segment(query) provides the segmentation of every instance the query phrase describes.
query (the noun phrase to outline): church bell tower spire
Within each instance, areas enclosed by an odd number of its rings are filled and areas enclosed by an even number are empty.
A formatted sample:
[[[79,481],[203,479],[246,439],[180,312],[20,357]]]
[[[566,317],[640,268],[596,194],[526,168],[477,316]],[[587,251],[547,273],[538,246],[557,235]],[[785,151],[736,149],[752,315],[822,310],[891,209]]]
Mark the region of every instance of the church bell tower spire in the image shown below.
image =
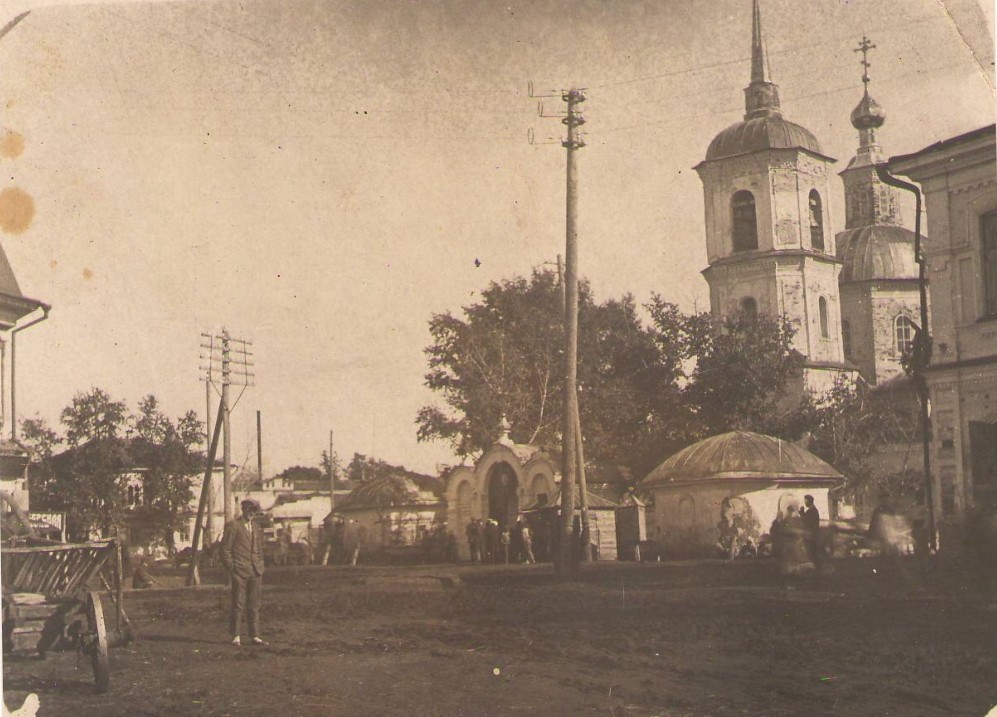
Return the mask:
[[[753,0],[752,60],[751,65],[751,82],[745,90],[745,103],[746,109],[745,120],[761,117],[781,115],[778,86],[770,81],[762,31],[759,0]]]

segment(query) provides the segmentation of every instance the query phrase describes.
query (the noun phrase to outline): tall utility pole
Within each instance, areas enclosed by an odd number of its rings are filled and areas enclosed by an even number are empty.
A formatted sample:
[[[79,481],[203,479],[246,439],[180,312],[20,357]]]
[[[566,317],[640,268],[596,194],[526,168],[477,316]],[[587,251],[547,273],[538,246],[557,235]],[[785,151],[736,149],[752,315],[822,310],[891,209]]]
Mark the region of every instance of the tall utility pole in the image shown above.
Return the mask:
[[[253,385],[251,342],[239,339],[232,338],[227,330],[223,328],[219,336],[208,334],[202,334],[201,351],[207,350],[206,354],[202,353],[202,360],[206,360],[206,366],[202,367],[205,372],[208,385],[213,387],[215,374],[220,372],[221,382],[221,399],[220,408],[223,431],[223,479],[224,515],[226,523],[232,520],[235,514],[233,501],[231,481],[231,429],[230,420],[232,407],[230,389],[232,385],[242,386],[244,392],[246,387]]]
[[[335,510],[336,505],[335,494],[335,469],[333,461],[334,450],[333,441],[334,435],[332,430],[329,431],[329,452],[328,456],[329,462],[330,499],[330,512]]]
[[[221,406],[223,425],[223,485],[224,517],[226,525],[234,519],[234,509],[232,497],[231,478],[231,419],[230,400],[231,366],[231,339],[227,330],[223,329],[221,334],[222,350],[222,393]]]
[[[566,150],[566,241],[565,264],[565,366],[563,394],[561,514],[559,562],[556,567],[559,575],[568,576],[577,572],[576,552],[577,547],[573,529],[575,502],[575,482],[577,478],[577,360],[578,312],[577,202],[578,184],[576,151],[585,145],[578,136],[577,130],[584,122],[578,111],[578,105],[586,99],[578,88],[562,93],[562,98],[567,104],[567,114],[562,121],[567,126],[567,138],[562,143]]]
[[[204,541],[207,546],[213,544],[215,535],[214,524],[214,493],[208,484],[206,496],[205,521],[205,536]],[[212,395],[213,387],[210,364],[205,374],[206,406],[206,430],[205,435],[206,445],[210,445],[212,426]],[[209,336],[208,338],[213,346],[214,336]],[[210,473],[207,473],[208,477],[206,480],[210,482]]]
[[[257,409],[256,414],[257,444],[257,455],[258,477],[262,482],[263,474],[262,433],[261,418],[261,411]]]

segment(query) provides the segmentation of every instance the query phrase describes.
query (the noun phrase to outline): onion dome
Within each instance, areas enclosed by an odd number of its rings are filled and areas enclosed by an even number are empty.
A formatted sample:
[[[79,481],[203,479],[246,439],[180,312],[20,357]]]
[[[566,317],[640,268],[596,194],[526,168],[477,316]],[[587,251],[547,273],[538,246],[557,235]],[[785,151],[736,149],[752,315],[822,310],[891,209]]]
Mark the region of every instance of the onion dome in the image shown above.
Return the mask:
[[[851,114],[851,123],[855,128],[860,130],[871,129],[876,129],[882,126],[886,118],[885,113],[880,105],[869,95],[867,87],[864,95],[859,103],[853,110]]]
[[[838,482],[844,477],[832,466],[799,445],[766,435],[742,431],[734,431],[705,439],[685,448],[664,461],[641,481],[641,487],[719,480],[732,480],[805,481],[809,483],[816,481]]]
[[[908,229],[898,226],[880,224],[847,230],[837,236],[837,256],[843,263],[839,279],[841,283],[898,279],[917,280],[919,273],[914,252],[914,234]]]

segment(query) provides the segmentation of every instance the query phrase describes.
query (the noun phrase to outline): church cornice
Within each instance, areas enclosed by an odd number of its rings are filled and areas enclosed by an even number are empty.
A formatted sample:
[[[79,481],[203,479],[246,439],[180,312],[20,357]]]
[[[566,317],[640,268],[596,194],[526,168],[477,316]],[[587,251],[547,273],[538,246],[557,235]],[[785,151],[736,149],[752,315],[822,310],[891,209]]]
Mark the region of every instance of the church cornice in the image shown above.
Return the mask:
[[[882,285],[888,287],[905,287],[907,286],[915,288],[918,286],[918,277],[907,277],[905,278],[876,278],[852,280],[839,280],[839,285],[843,286],[876,285]],[[924,282],[928,283],[927,278]]]
[[[713,262],[701,272],[705,273],[712,269],[717,268],[758,263],[765,261],[778,261],[784,259],[801,259],[809,258],[829,264],[843,265],[843,261],[829,254],[805,249],[790,249],[786,250],[752,251],[738,253],[723,257]]]
[[[726,163],[730,163],[734,160],[766,154],[782,154],[797,153],[809,156],[828,163],[836,163],[838,159],[803,147],[767,147],[747,152],[743,152],[710,159],[705,159],[692,168],[698,172],[702,169],[708,166],[715,166]]]

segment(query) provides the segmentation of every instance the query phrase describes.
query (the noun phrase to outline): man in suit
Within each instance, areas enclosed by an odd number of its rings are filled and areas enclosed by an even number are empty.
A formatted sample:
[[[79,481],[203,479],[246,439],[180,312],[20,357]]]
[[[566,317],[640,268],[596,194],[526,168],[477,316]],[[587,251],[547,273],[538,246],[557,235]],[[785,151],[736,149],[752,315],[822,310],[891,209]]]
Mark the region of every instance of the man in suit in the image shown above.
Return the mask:
[[[805,532],[805,541],[811,559],[818,568],[821,558],[819,540],[820,518],[819,510],[816,508],[813,496],[808,494],[804,496],[805,508],[801,509],[800,514],[803,520]]]
[[[253,520],[259,510],[259,506],[255,501],[247,499],[241,502],[242,516],[226,524],[222,541],[221,558],[231,577],[231,601],[229,627],[233,645],[241,645],[240,631],[243,612],[247,611],[248,632],[251,644],[260,645],[266,644],[259,634],[259,612],[264,565],[262,528]]]

